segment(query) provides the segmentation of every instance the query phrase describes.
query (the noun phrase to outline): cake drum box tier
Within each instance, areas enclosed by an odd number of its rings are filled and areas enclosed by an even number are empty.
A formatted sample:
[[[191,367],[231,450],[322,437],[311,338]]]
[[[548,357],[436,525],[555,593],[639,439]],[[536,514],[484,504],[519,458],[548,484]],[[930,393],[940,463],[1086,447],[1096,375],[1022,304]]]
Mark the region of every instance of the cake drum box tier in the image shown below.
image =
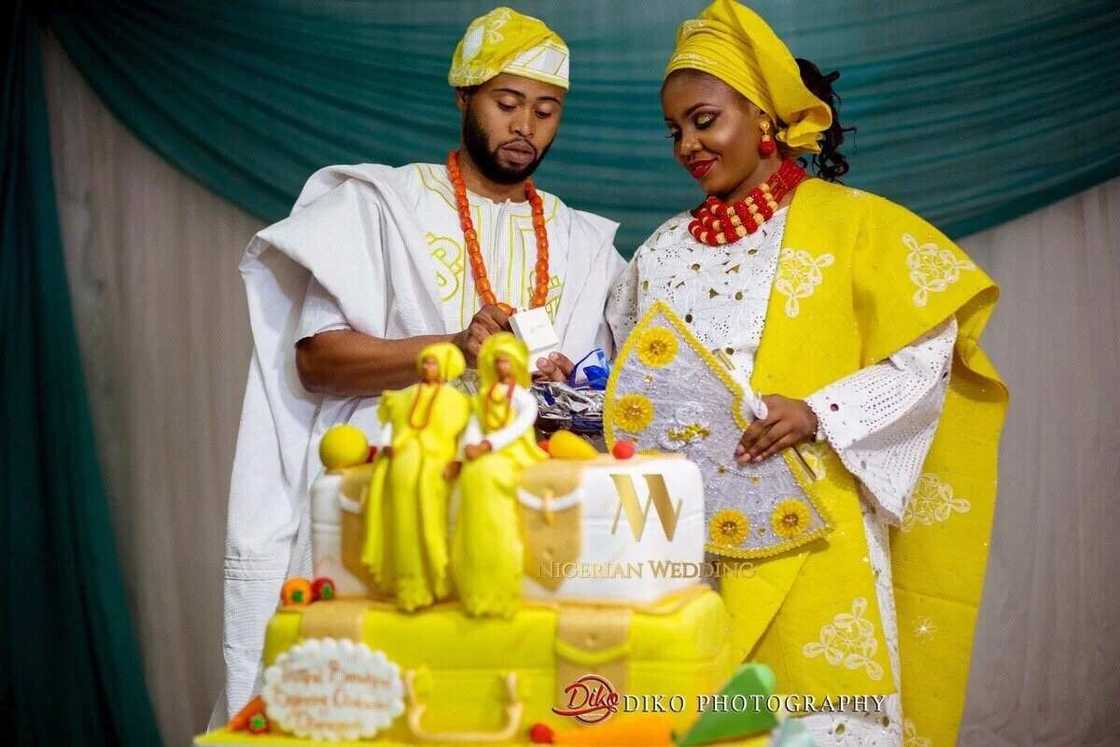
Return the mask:
[[[523,470],[517,495],[526,554],[522,607],[510,619],[468,616],[456,602],[444,602],[414,613],[399,612],[390,599],[380,599],[359,557],[363,530],[361,508],[371,475],[370,463],[322,473],[312,486],[314,574],[335,581],[335,601],[282,606],[268,625],[264,656],[266,669],[303,641],[330,639],[362,642],[400,667],[406,711],[371,742],[376,744],[463,743],[528,744],[528,726],[541,721],[561,730],[576,726],[574,718],[553,714],[552,707],[569,702],[563,688],[586,675],[602,675],[618,693],[680,694],[692,705],[699,695],[717,692],[736,666],[729,642],[729,617],[718,595],[694,576],[704,561],[703,493],[699,471],[690,461],[676,456],[637,456],[623,461],[604,455],[584,460],[550,459]],[[201,744],[295,744],[314,743],[275,733],[206,738]],[[676,722],[682,730],[696,715],[693,704]]]
[[[392,527],[392,507],[425,501],[418,481],[390,496],[391,463],[414,444],[389,437],[394,449],[370,449],[365,434],[352,426],[337,426],[325,434],[320,450],[325,468],[310,488],[314,580],[288,579],[264,637],[262,692],[225,727],[196,738],[196,745],[411,744],[526,744],[552,741],[568,744],[609,744],[590,736],[628,728],[646,729],[645,736],[615,737],[622,744],[667,745],[692,735],[708,716],[697,714],[701,697],[723,692],[752,666],[741,666],[731,643],[731,621],[721,597],[706,583],[704,489],[700,468],[681,454],[635,453],[631,442],[618,443],[608,456],[568,431],[553,434],[544,453],[534,442],[531,418],[518,439],[499,441],[499,429],[487,428],[484,456],[472,456],[467,436],[452,461],[462,472],[445,472],[448,546],[467,510],[469,485],[487,485],[473,506],[503,501],[507,543],[521,544],[521,566],[506,552],[509,604],[502,611],[471,607],[454,587],[419,605],[376,584],[367,561],[367,526]],[[437,433],[453,407],[467,408],[466,397],[436,379],[427,421],[402,426],[424,437],[428,421]],[[514,403],[537,415],[533,397],[509,380],[497,401],[511,403],[502,423],[515,422]],[[653,716],[621,703],[628,696],[677,700],[684,706]],[[768,744],[775,717],[764,709],[751,739],[743,744]],[[752,672],[751,693],[770,694],[774,683]],[[393,529],[385,559],[410,550]],[[474,534],[483,557],[494,557],[488,534]],[[396,394],[421,402],[422,384]],[[480,585],[485,597],[493,592],[488,565]],[[425,534],[420,552],[426,563],[433,547]],[[518,356],[516,349],[493,344],[499,355]],[[384,503],[378,513],[368,510],[379,495]],[[485,402],[470,412],[486,416]],[[522,454],[514,469],[508,454]],[[454,550],[447,564],[455,578]]]
[[[563,689],[585,675],[602,675],[618,693],[681,695],[692,705],[699,695],[717,692],[735,668],[728,632],[730,622],[721,598],[694,575],[704,562],[703,492],[699,469],[683,457],[641,455],[624,460],[602,455],[589,459],[552,459],[525,468],[519,481],[518,500],[526,556],[522,607],[510,618],[470,617],[452,600],[412,613],[398,611],[390,599],[380,599],[360,559],[363,528],[361,510],[372,472],[371,463],[323,472],[311,486],[314,575],[333,579],[336,599],[307,605],[282,605],[268,625],[264,656],[266,669],[305,641],[354,641],[382,654],[400,669],[405,710],[373,739],[354,743],[453,744],[464,743],[527,744],[528,725],[542,721],[560,730],[577,724],[571,717],[553,714],[553,707],[569,700]],[[216,733],[200,738],[198,744],[312,744],[274,730],[268,735]],[[676,719],[682,730],[695,716],[694,704]]]

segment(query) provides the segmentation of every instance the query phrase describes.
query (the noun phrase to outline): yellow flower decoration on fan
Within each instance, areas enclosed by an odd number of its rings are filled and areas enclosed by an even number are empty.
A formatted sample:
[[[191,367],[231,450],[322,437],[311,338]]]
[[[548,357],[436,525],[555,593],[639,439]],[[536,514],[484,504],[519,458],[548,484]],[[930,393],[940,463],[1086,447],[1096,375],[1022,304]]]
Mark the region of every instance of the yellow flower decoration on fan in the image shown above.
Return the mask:
[[[749,519],[741,513],[733,509],[723,509],[715,514],[711,519],[709,525],[709,534],[713,544],[725,546],[739,546],[747,537],[750,525]]]
[[[678,347],[677,339],[670,330],[659,326],[652,326],[642,333],[638,347],[638,357],[641,363],[652,368],[661,368],[672,362],[676,356]]]
[[[805,532],[811,519],[810,511],[802,501],[795,499],[787,499],[778,504],[771,515],[771,525],[776,534],[786,539],[793,539]]]
[[[631,393],[625,395],[618,400],[615,416],[615,424],[621,429],[631,433],[639,433],[649,426],[654,416],[654,405],[647,397],[638,393]]]

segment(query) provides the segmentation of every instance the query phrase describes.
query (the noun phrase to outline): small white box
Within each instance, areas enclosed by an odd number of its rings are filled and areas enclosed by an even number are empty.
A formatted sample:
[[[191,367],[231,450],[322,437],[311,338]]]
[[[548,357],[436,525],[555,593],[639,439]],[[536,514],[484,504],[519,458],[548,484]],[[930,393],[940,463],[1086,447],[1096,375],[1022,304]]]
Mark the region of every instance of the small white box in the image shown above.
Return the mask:
[[[559,350],[560,342],[545,307],[538,307],[531,309],[519,311],[510,318],[512,331],[525,343],[529,350],[531,365],[539,358]]]

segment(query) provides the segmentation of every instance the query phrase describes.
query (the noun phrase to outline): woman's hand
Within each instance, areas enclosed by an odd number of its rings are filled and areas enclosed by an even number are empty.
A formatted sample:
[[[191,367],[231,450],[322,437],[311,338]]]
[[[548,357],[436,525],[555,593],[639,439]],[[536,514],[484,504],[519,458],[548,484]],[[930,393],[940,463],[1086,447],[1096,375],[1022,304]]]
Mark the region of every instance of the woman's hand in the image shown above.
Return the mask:
[[[544,381],[567,382],[574,368],[573,362],[561,353],[555,352],[546,357],[539,358],[536,362],[537,370],[533,375],[534,381]]]
[[[739,464],[762,461],[782,450],[814,439],[818,428],[818,418],[805,401],[787,398],[780,395],[769,395],[761,397],[768,408],[768,418],[755,420],[743,434],[735,452],[735,458]]]
[[[462,466],[461,462],[456,460],[448,463],[444,469],[442,475],[445,481],[449,482],[455,479],[459,476]]]

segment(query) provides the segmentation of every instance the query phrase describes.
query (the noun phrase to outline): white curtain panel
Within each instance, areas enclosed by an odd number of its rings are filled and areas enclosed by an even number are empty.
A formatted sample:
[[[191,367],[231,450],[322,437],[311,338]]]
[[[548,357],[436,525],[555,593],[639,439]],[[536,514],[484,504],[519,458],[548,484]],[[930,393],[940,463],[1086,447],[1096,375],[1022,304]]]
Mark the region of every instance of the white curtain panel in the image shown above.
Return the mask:
[[[148,681],[166,743],[180,745],[204,726],[223,679],[221,652],[221,570],[228,482],[250,344],[238,262],[240,250],[261,224],[174,169],[118,124],[51,38],[45,47],[55,177],[72,299],[124,574]],[[999,502],[961,745],[1098,745],[1120,741],[1120,583],[1120,543],[1113,541],[1120,523],[1120,395],[1120,179],[961,242],[1002,287],[1003,297],[984,342],[1012,390],[1012,403],[1001,451]]]
[[[1116,542],[1120,512],[1120,190],[1120,178],[961,242],[1000,285],[1003,296],[983,342],[1011,389],[1011,405],[1002,441],[997,512],[961,743],[973,745],[1120,745],[1120,542]]]
[[[149,688],[166,745],[185,745],[204,725],[221,684],[222,564],[229,476],[250,351],[245,298],[237,267],[241,248],[262,224],[199,186],[143,145],[109,113],[52,39],[43,46],[55,182],[74,314],[80,342],[98,446],[115,524],[117,543]]]

